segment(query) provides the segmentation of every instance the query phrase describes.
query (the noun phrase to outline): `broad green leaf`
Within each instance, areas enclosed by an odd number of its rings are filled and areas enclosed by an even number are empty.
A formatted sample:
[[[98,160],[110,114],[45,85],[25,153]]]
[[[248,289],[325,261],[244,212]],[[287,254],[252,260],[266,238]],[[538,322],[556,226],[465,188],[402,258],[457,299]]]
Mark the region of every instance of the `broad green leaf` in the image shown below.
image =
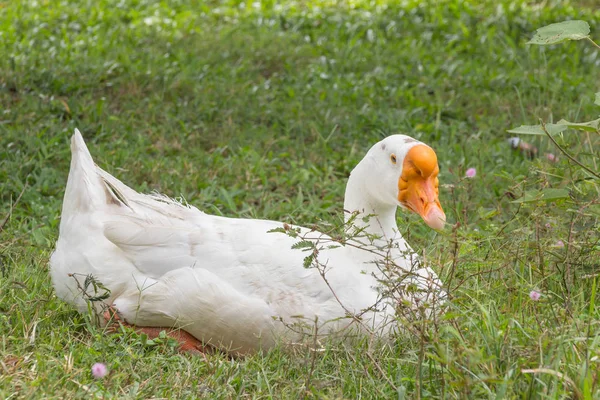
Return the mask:
[[[549,189],[537,190],[531,190],[525,192],[522,198],[513,201],[512,203],[526,203],[542,201],[552,201],[556,200],[569,198],[569,194],[568,190],[564,189],[557,189],[547,188]]]
[[[600,119],[598,119],[586,122],[579,123],[575,123],[567,121],[563,119],[562,119],[555,124],[559,125],[563,125],[572,128],[586,131],[590,131],[594,132],[598,130],[600,125]]]
[[[600,105],[600,92],[597,92],[595,95],[595,99],[594,104],[599,105]]]
[[[545,133],[541,126],[542,125],[523,125],[521,126],[507,131],[510,133],[520,134],[537,135],[545,135]],[[546,130],[552,135],[565,131],[569,127],[565,125],[552,124],[548,123],[546,126]]]
[[[559,43],[569,40],[579,40],[587,38],[590,32],[590,28],[587,22],[579,20],[574,20],[572,21],[566,21],[549,25],[538,29],[531,40],[527,44],[547,45]]]

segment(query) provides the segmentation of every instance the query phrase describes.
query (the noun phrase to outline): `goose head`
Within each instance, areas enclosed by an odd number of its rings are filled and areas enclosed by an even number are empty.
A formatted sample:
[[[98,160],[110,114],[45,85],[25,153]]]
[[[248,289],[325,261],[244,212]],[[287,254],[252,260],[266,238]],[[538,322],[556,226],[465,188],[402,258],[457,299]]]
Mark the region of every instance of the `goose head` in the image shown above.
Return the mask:
[[[395,210],[398,206],[420,215],[427,225],[436,230],[442,229],[445,223],[446,218],[439,200],[438,180],[439,168],[436,154],[431,147],[408,136],[402,135],[392,135],[375,144],[351,174],[357,182],[360,194],[355,193],[354,197],[361,196],[366,199],[367,206],[362,208],[369,208],[377,213],[381,212],[385,209]],[[361,209],[355,206],[347,209]]]

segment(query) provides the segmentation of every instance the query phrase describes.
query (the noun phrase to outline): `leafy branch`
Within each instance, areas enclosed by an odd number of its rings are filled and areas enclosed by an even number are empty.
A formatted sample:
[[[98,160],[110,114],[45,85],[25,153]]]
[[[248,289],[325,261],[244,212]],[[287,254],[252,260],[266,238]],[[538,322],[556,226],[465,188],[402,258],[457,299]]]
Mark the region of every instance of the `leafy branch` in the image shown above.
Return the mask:
[[[540,123],[542,128],[544,132],[553,143],[565,156],[585,170],[600,180],[600,174],[597,173],[577,160],[577,159],[572,156],[561,146],[557,142],[548,131],[544,122],[540,118]]]
[[[553,136],[563,132],[570,128],[582,131],[588,132],[588,141],[590,131],[600,135],[600,118],[587,122],[570,122],[563,119],[555,123],[545,123],[540,119],[540,125],[523,125],[519,127],[508,130],[508,132],[517,134],[540,135],[546,135],[554,145],[571,161],[576,164],[595,178],[600,180],[600,174],[582,163],[560,146]],[[596,48],[600,49],[600,47],[590,36],[590,28],[587,22],[579,20],[573,20],[552,24],[538,29],[531,40],[526,44],[543,45],[551,45],[576,40],[586,40],[593,44]],[[596,92],[594,104],[600,105],[600,92]]]

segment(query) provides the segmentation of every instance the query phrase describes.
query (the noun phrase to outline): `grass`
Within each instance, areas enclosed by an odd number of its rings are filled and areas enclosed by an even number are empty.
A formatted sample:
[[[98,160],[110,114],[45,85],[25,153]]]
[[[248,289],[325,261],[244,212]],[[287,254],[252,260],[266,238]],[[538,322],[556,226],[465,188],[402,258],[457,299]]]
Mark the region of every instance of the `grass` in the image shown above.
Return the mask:
[[[300,398],[599,398],[600,318],[596,296],[600,254],[599,185],[562,156],[558,163],[528,159],[508,147],[506,129],[543,120],[591,120],[599,113],[593,102],[600,53],[584,42],[541,48],[524,45],[536,28],[565,19],[583,19],[592,23],[592,35],[600,38],[599,14],[592,2],[456,1],[397,1],[308,2],[168,1],[62,0],[0,3],[0,222],[7,218],[0,234],[0,397],[7,398]],[[171,340],[148,341],[128,331],[108,336],[54,295],[46,265],[58,233],[60,209],[70,160],[68,140],[76,126],[83,132],[97,163],[139,191],[155,190],[184,198],[201,209],[221,215],[273,219],[320,226],[340,220],[345,178],[370,145],[385,135],[403,131],[434,146],[440,161],[441,200],[453,228],[441,235],[428,230],[412,215],[398,214],[400,226],[414,248],[421,250],[446,283],[453,298],[449,310],[441,320],[421,322],[418,335],[401,335],[392,347],[328,344],[318,353],[302,347],[291,354],[280,350],[233,361],[217,354],[203,358],[178,355]],[[600,143],[596,133],[590,139],[573,133],[560,138],[561,144],[590,166]],[[570,199],[515,203],[526,191],[568,187]],[[109,365],[109,377],[94,381],[90,365],[100,361]],[[530,140],[544,152],[559,153],[541,136]],[[478,169],[475,179],[463,179],[469,166]],[[527,295],[533,288],[543,294],[537,303]]]

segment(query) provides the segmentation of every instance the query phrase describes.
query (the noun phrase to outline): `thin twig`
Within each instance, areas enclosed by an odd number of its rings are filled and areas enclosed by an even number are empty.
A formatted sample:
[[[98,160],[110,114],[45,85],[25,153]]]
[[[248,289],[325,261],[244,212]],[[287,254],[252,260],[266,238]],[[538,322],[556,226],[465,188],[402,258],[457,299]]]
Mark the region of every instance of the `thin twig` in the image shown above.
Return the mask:
[[[310,369],[305,381],[304,387],[304,391],[302,392],[301,399],[305,398],[310,389],[312,377],[315,369],[316,357],[317,352],[318,336],[318,318],[316,315],[314,322],[314,328],[313,347],[311,356],[311,360]],[[311,350],[309,346],[309,351]]]
[[[367,356],[371,361],[375,367],[379,372],[381,375],[396,392],[399,391],[397,387],[383,370],[379,364],[373,357],[370,351],[367,351],[366,354]]]
[[[8,213],[0,226],[0,232],[2,232],[10,217],[11,216],[14,209],[19,202],[22,196],[27,188],[27,184],[26,183],[21,192],[14,203],[10,205],[10,209]]]
[[[545,133],[554,144],[565,156],[585,170],[597,178],[600,179],[600,174],[599,174],[595,172],[591,169],[580,162],[572,156],[564,149],[562,148],[546,129],[546,124],[540,118],[540,121],[542,128]]]

